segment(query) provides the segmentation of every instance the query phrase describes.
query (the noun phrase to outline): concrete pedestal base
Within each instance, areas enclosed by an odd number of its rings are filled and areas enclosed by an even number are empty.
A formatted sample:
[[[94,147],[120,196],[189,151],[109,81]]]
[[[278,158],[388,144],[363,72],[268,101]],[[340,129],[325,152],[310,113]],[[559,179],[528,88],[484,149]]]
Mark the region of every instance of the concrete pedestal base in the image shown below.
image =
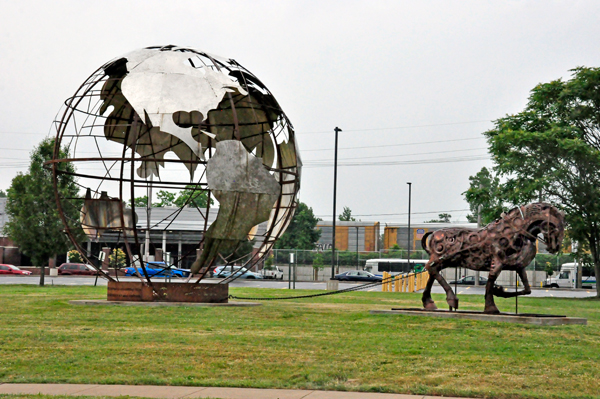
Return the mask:
[[[151,286],[140,282],[121,282],[109,281],[108,286],[107,301],[114,301],[153,302],[181,302],[204,303],[228,303],[228,284],[212,284],[202,283],[198,284],[186,283],[177,283],[153,282]]]
[[[500,313],[502,314],[485,314],[480,312],[468,311],[451,311],[441,310],[429,311],[422,309],[393,309],[391,310],[370,310],[371,314],[403,315],[433,317],[438,318],[469,319],[484,321],[530,324],[536,325],[551,326],[571,324],[586,325],[588,319],[554,315],[528,314]]]
[[[331,280],[327,280],[327,285],[326,290],[331,291],[335,291],[339,290],[339,281],[337,280],[333,280],[329,279]]]

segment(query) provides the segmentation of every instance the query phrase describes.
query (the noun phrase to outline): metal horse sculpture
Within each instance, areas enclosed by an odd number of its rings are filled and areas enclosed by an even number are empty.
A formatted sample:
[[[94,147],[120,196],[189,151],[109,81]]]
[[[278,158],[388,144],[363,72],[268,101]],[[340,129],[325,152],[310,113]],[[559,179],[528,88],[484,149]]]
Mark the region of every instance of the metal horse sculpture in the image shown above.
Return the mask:
[[[542,240],[550,253],[557,253],[562,242],[564,231],[564,214],[549,203],[533,203],[513,209],[501,218],[479,230],[463,228],[447,228],[425,234],[422,239],[423,247],[431,257],[425,267],[430,277],[423,293],[422,300],[425,309],[432,310],[438,309],[431,297],[431,287],[436,279],[446,292],[446,300],[451,309],[458,309],[458,299],[447,282],[440,273],[441,270],[450,267],[464,267],[478,271],[489,271],[489,277],[486,285],[484,313],[500,313],[494,302],[494,295],[500,297],[513,297],[532,293],[525,270],[536,255],[536,239]],[[523,283],[524,289],[516,292],[508,292],[494,283],[502,270],[516,271]],[[543,234],[543,240],[537,236]]]

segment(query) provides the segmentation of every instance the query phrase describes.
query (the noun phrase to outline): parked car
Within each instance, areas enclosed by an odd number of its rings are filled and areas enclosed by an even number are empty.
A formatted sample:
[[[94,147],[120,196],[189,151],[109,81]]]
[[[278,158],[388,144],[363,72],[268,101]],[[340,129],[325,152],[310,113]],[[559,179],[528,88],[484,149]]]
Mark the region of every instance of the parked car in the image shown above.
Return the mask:
[[[468,276],[457,279],[459,280],[449,282],[449,284],[466,285],[475,285],[475,277],[473,276]],[[488,279],[480,276],[479,279],[479,285],[484,287],[487,283]]]
[[[223,277],[222,272],[225,271],[232,272],[236,272],[243,268],[240,266],[233,266],[229,265],[227,266],[218,266],[214,269],[211,272],[211,277],[219,278]]]
[[[355,271],[350,271],[342,273],[335,275],[334,279],[342,281],[372,281],[370,282],[382,281],[382,277],[373,274],[367,271],[361,270],[353,270]]]
[[[277,266],[271,266],[270,270],[265,268],[260,271],[260,272],[265,279],[277,279],[282,280],[284,275],[283,270]]]
[[[145,269],[149,277],[156,277],[161,278],[176,277],[183,278],[188,277],[190,273],[188,269],[182,269],[176,268],[172,265],[168,265],[164,262],[160,261],[155,261],[153,262],[147,262]],[[142,277],[145,273],[141,267],[128,267],[123,270],[127,276],[137,276],[136,269]]]
[[[226,270],[222,270],[217,274],[214,277],[225,278],[229,277],[233,275],[233,278],[254,279],[263,279],[263,276],[261,274],[257,273],[247,270],[242,270],[241,268],[236,271],[232,273],[229,268]]]
[[[18,267],[10,264],[0,264],[0,274],[5,275],[31,275],[32,273],[31,271],[27,271],[19,269]]]
[[[88,264],[78,263],[64,263],[58,267],[58,275],[96,275],[100,273],[92,266]]]

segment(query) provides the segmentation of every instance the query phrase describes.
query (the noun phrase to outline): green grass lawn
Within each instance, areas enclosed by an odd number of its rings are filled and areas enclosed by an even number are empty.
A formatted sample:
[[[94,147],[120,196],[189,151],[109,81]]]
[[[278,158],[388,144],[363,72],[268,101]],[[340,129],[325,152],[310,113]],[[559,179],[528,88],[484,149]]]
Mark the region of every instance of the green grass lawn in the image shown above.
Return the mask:
[[[370,315],[368,310],[420,306],[420,294],[360,292],[306,299],[264,302],[260,307],[240,308],[77,306],[67,304],[71,299],[106,299],[106,287],[70,287],[0,286],[0,382],[139,384],[317,389],[510,398],[600,398],[600,301],[590,299],[519,298],[520,312],[563,314],[588,318],[588,325],[547,327],[462,320],[449,320],[409,316]],[[232,289],[233,295],[271,297],[290,295],[288,290]],[[483,297],[462,295],[461,309],[483,310]],[[496,301],[501,310],[514,311],[514,299]],[[444,304],[442,296],[434,296],[439,305]],[[296,290],[294,294],[315,292]]]

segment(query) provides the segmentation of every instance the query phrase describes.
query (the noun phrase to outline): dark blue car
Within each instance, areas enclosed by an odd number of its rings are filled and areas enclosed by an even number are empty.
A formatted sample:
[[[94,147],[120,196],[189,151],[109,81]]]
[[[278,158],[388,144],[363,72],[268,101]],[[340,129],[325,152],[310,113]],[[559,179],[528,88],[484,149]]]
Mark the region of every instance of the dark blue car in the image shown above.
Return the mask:
[[[147,262],[145,269],[148,276],[151,277],[163,278],[176,277],[183,278],[188,277],[190,273],[188,269],[181,269],[170,266],[163,262],[153,261],[155,262]],[[136,276],[136,267],[129,267],[124,269],[126,276]],[[142,267],[137,267],[139,274],[143,277],[145,276]]]

